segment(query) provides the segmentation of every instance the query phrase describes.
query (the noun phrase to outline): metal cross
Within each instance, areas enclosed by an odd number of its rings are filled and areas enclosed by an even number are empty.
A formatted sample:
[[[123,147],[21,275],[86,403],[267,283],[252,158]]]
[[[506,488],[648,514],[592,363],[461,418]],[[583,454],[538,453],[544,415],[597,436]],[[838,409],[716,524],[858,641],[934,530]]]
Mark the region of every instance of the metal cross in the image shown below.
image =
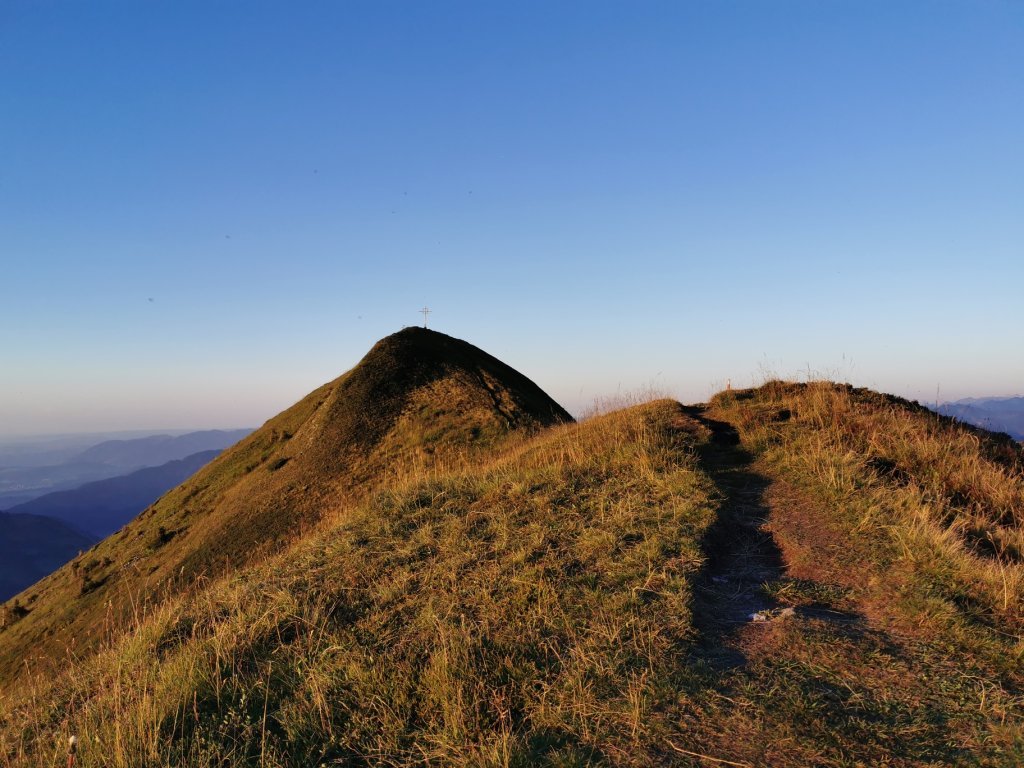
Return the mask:
[[[427,328],[427,317],[432,311],[426,306],[422,309],[418,311],[424,315],[424,328]]]

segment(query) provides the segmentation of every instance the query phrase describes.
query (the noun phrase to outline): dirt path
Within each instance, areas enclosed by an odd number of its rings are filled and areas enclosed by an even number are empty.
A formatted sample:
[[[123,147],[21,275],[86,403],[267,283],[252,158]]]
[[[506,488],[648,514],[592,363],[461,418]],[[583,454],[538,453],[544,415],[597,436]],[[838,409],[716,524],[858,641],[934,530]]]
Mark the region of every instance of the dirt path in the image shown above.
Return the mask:
[[[784,607],[768,597],[769,592],[787,577],[787,565],[783,554],[771,531],[772,505],[770,501],[773,479],[757,471],[751,454],[742,446],[736,429],[729,423],[709,418],[702,407],[690,407],[688,413],[712,431],[712,439],[699,455],[703,468],[711,476],[723,498],[721,513],[703,543],[709,560],[697,582],[694,604],[695,622],[701,633],[702,655],[715,666],[739,666],[746,661],[736,642],[739,631],[750,624],[764,624],[788,618],[814,619],[840,625],[859,624],[863,616],[825,603]],[[801,578],[805,590],[815,582]]]
[[[703,654],[714,663],[730,666],[743,663],[742,655],[727,641],[739,627],[764,619],[770,620],[780,609],[766,597],[763,587],[784,576],[785,568],[780,550],[766,526],[770,510],[764,498],[771,480],[752,469],[752,456],[742,447],[736,430],[728,423],[709,419],[702,408],[691,408],[688,413],[711,430],[712,439],[699,455],[702,465],[712,478],[723,497],[721,513],[703,543],[709,559],[698,581],[695,596],[695,619],[701,633]]]
[[[931,638],[901,633],[894,609],[872,575],[865,541],[846,528],[845,509],[795,484],[785,468],[754,457],[731,424],[714,418],[702,407],[689,407],[687,413],[711,431],[711,438],[698,453],[701,468],[714,482],[722,499],[718,517],[703,542],[707,561],[695,584],[691,611],[699,636],[690,658],[705,677],[703,692],[691,697],[685,722],[697,724],[692,741],[683,745],[699,764],[845,767],[852,765],[930,766],[971,764],[1020,765],[1018,736],[1005,718],[1017,700],[1012,690],[977,682],[993,678],[990,669],[964,666],[964,658],[949,651],[956,645],[932,645]],[[1000,710],[983,711],[992,692],[1001,698]],[[991,760],[983,763],[972,758],[981,753]]]

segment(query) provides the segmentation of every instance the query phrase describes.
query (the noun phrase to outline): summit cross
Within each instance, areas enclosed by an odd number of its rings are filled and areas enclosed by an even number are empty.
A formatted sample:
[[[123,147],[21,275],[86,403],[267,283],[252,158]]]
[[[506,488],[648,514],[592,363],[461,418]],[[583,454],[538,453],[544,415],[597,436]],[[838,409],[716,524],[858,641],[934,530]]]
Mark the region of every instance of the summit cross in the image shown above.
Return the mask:
[[[424,308],[418,311],[424,316],[424,328],[427,328],[427,317],[431,312],[428,307],[425,306]]]

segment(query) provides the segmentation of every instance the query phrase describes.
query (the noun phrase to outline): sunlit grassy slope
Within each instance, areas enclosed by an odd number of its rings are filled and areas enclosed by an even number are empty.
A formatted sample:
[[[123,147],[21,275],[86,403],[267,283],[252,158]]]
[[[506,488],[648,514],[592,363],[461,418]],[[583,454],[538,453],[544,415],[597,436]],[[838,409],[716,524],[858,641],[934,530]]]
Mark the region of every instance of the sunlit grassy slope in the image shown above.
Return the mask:
[[[437,332],[412,327],[381,340],[351,371],[318,389],[224,453],[180,487],[170,491],[128,525],[18,597],[28,613],[0,628],[0,685],[29,668],[45,669],[69,654],[86,654],[129,617],[183,590],[190,591],[195,582],[263,558],[310,530],[323,516],[352,503],[378,488],[437,464],[458,463],[511,437],[572,418],[526,377],[472,345]]]
[[[171,600],[108,650],[32,692],[27,686],[4,719],[2,746],[17,764],[46,759],[57,736],[74,731],[84,736],[81,765],[316,765],[336,759],[358,764],[528,763],[544,758],[569,764],[604,759],[623,762],[634,751],[663,754],[679,692],[694,685],[685,652],[694,632],[690,614],[692,576],[703,563],[699,541],[715,514],[714,489],[697,467],[693,448],[708,432],[668,401],[556,429],[467,468],[407,478],[279,555],[213,584],[196,599]]]
[[[432,383],[401,413],[393,450],[423,459],[375,478],[373,488],[333,508],[303,536],[122,620],[103,649],[43,675],[23,675],[0,696],[0,767],[62,764],[67,736],[81,738],[80,766],[549,765],[911,766],[1024,764],[1021,529],[1022,452],[1013,442],[953,423],[905,401],[839,385],[770,383],[756,390],[724,392],[703,407],[658,400],[570,424],[505,435],[475,450],[459,449],[443,461],[425,459],[432,434],[477,428],[465,409],[446,409],[444,383]],[[446,411],[426,426],[422,413]]]
[[[909,589],[922,603],[911,607],[915,623],[941,614],[968,620],[1016,637],[1024,626],[1024,447],[1004,435],[996,435],[934,415],[924,408],[895,397],[826,382],[803,385],[774,382],[754,391],[720,394],[713,402],[715,412],[737,425],[745,445],[765,458],[764,467],[827,508],[819,541],[810,522],[803,520],[791,505],[779,515],[806,543],[808,557],[823,561],[829,545],[845,551],[827,553],[838,559],[835,566],[848,568],[850,583],[876,580],[885,585]]]
[[[740,452],[750,458],[759,490],[754,502],[784,567],[762,587],[778,611],[793,608],[790,617],[742,628],[730,642],[744,654],[744,665],[723,672],[716,683],[725,696],[712,705],[695,705],[699,722],[718,722],[721,731],[700,741],[703,747],[757,765],[1024,765],[1024,642],[1021,638],[1024,576],[1019,545],[1022,528],[1024,481],[1021,447],[1004,437],[959,425],[904,400],[825,381],[804,385],[772,382],[758,389],[718,394],[705,413],[736,428]]]

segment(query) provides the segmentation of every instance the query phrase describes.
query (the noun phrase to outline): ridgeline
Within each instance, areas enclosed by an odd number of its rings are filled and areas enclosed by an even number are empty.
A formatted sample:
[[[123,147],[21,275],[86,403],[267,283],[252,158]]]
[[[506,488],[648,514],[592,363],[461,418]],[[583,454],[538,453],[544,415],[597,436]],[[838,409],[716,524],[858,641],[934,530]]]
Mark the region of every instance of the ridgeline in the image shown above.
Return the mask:
[[[699,766],[1016,765],[1024,763],[1024,608],[1024,456],[1019,445],[889,396],[836,384],[770,382],[757,389],[724,392],[699,407],[658,399],[576,422],[527,378],[465,342],[423,329],[408,329],[379,342],[356,367],[273,419],[108,539],[19,596],[20,615],[7,615],[0,641],[0,766],[50,766],[69,736],[78,735],[80,766],[543,765]]]

